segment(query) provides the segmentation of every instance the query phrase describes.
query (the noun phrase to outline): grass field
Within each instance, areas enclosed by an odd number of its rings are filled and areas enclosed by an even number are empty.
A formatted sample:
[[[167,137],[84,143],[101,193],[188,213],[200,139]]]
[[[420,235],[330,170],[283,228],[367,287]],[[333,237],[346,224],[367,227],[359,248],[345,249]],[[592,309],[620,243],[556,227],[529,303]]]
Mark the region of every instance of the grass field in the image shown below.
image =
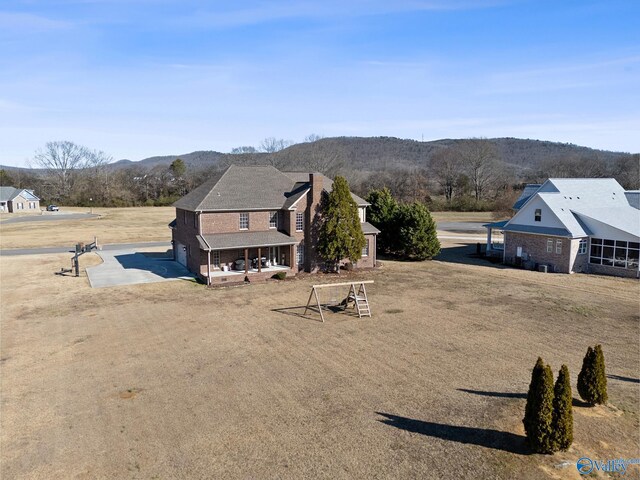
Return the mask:
[[[3,214],[0,218],[0,248],[6,249],[15,248],[29,248],[74,245],[79,242],[91,242],[96,235],[100,244],[163,241],[171,241],[171,234],[168,223],[175,218],[175,207],[138,207],[134,208],[92,208],[93,213],[101,216],[87,219],[3,224],[13,214]],[[89,213],[89,208],[69,207],[61,207],[61,213]]]
[[[95,235],[100,244],[163,241],[170,241],[171,234],[167,224],[175,218],[175,209],[171,207],[136,207],[134,208],[93,208],[91,211],[100,217],[77,220],[67,220],[51,222],[36,222],[3,224],[3,221],[20,214],[0,214],[0,248],[4,249],[61,246],[72,246],[79,242],[90,243]],[[437,222],[489,222],[493,220],[491,212],[434,212],[432,215]],[[61,213],[88,213],[90,209],[78,207],[61,207]],[[25,216],[34,214],[22,214]]]
[[[327,323],[301,316],[311,284],[336,278],[322,275],[211,291],[195,283],[183,281],[96,290],[89,289],[86,278],[56,277],[51,273],[69,260],[67,255],[0,257],[2,405],[1,425],[2,478],[498,478],[580,478],[574,466],[577,458],[632,458],[640,456],[640,326],[638,281],[582,275],[556,275],[502,268],[468,260],[461,245],[446,242],[441,260],[421,263],[384,262],[382,269],[360,276],[376,280],[369,290],[373,319],[357,319],[344,314],[327,314]],[[531,369],[540,354],[556,373],[564,362],[570,367],[573,389],[586,347],[601,342],[608,362],[610,407],[574,408],[575,442],[570,451],[549,456],[526,454],[521,421]],[[640,466],[630,466],[626,478],[639,478]],[[83,266],[99,262],[93,254],[83,256]]]

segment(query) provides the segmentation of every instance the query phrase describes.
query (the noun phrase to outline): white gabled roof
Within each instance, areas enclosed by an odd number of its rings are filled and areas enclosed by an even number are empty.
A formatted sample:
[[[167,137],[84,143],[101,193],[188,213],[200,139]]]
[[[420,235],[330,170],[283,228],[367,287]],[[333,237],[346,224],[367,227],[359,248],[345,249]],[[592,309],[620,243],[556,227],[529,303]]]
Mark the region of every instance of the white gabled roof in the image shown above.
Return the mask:
[[[526,210],[532,209],[530,200],[537,198],[545,204],[573,238],[594,235],[598,236],[610,233],[621,232],[630,236],[640,238],[640,212],[630,204],[625,191],[615,179],[594,179],[579,178],[575,179],[549,179],[530,197],[514,217],[510,220],[505,229],[516,229],[518,224],[518,218],[524,218],[532,213]],[[528,228],[537,228],[533,225]]]

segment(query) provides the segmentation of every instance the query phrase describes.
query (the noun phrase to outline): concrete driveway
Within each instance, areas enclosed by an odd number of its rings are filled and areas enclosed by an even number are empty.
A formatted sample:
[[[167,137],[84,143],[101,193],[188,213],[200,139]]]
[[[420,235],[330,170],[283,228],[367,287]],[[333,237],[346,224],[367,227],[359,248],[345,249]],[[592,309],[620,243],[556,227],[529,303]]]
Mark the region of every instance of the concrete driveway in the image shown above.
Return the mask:
[[[104,262],[100,265],[86,268],[90,284],[94,288],[98,288],[123,285],[129,285],[167,281],[182,279],[193,279],[194,277],[187,269],[162,252],[142,252],[130,249],[102,251],[97,252]]]

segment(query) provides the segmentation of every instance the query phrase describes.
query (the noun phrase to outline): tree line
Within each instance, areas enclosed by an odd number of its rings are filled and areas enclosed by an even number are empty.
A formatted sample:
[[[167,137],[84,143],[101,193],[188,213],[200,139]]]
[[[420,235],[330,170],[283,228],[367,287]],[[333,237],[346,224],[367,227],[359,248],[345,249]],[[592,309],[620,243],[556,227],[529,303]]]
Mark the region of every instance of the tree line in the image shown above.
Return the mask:
[[[569,145],[513,139],[474,139],[421,142],[389,138],[325,138],[312,133],[299,144],[273,137],[265,139],[256,147],[242,146],[232,149],[231,153],[199,152],[197,162],[172,157],[150,168],[141,163],[125,167],[113,166],[111,155],[66,141],[49,142],[34,154],[33,161],[34,170],[0,170],[0,184],[33,189],[45,202],[72,205],[130,206],[147,205],[168,205],[203,182],[208,177],[232,164],[247,165],[271,165],[283,171],[319,171],[332,178],[338,175],[345,177],[354,192],[363,197],[373,190],[388,189],[393,197],[403,204],[422,203],[431,210],[498,211],[506,214],[526,183],[539,183],[551,177],[614,177],[627,189],[640,189],[640,156],[597,151]]]

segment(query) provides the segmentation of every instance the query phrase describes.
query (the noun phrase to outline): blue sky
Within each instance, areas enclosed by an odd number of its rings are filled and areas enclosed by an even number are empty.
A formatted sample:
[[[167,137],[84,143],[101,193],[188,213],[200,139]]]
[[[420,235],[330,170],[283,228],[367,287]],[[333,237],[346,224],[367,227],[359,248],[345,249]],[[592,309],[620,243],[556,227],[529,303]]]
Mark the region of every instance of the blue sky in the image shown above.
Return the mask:
[[[239,145],[258,145],[263,138],[272,136],[300,142],[310,132],[326,136],[391,136],[418,139],[513,136],[575,143],[596,148],[640,152],[640,1],[379,0],[268,1],[74,0],[4,0],[0,5],[0,164],[24,166],[46,141],[69,140],[110,153],[115,158],[137,160],[154,155],[187,153],[196,150],[228,151]]]

